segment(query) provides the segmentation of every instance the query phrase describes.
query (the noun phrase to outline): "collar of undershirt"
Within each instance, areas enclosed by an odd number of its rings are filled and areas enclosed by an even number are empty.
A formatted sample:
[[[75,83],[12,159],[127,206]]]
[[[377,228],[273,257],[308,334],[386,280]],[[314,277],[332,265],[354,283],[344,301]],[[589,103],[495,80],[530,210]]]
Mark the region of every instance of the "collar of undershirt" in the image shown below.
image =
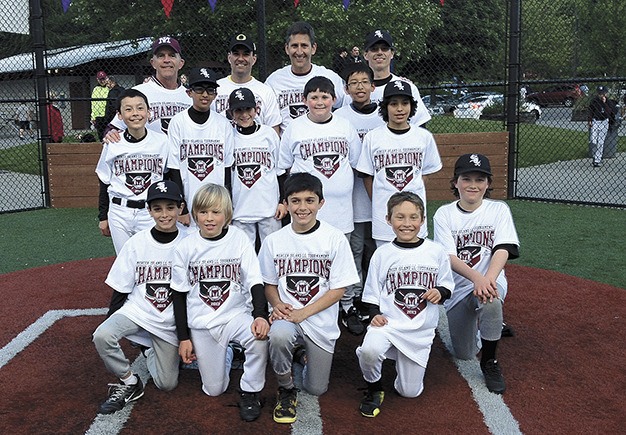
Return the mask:
[[[392,77],[391,73],[389,76],[383,79],[376,79],[374,80],[374,84],[377,88],[378,87],[385,85],[391,81]]]
[[[164,232],[159,230],[155,227],[154,226],[151,230],[151,234],[152,236],[158,243],[165,244],[169,243],[175,239],[178,235],[178,229],[177,229],[173,232]]]
[[[236,127],[237,131],[241,134],[244,135],[250,135],[256,132],[260,129],[260,125],[255,122],[254,124],[248,127],[242,127],[238,125]]]
[[[201,112],[197,110],[196,110],[193,106],[188,109],[188,113],[193,122],[199,124],[203,124],[208,120],[210,113],[210,109],[205,112]]]
[[[310,234],[317,230],[320,226],[321,225],[319,220],[316,220],[316,222],[314,226],[310,229],[306,231],[301,233],[296,233],[298,234],[305,235]]]
[[[370,114],[377,110],[378,106],[376,103],[372,102],[370,103],[365,105],[361,107],[360,108],[355,106],[354,103],[351,103],[351,107],[358,113],[365,114]]]
[[[394,239],[393,244],[399,247],[404,248],[415,248],[420,246],[424,243],[424,239],[418,239],[418,241],[414,242],[401,242],[396,239]]]
[[[143,140],[147,135],[147,129],[144,128],[144,133],[142,137],[138,138],[136,138],[130,134],[127,129],[124,131],[123,136],[126,141],[130,143],[137,143]]]
[[[294,74],[296,76],[305,76],[309,74],[312,70],[313,66],[312,64],[310,68],[307,72],[303,73],[295,73],[292,68],[291,70],[292,74]]]

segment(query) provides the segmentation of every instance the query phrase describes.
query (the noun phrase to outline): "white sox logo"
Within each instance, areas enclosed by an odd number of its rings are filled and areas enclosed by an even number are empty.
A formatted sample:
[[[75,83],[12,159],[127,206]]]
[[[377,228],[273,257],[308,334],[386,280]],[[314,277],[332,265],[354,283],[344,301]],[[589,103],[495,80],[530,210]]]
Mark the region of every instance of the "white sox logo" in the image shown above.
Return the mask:
[[[202,76],[208,79],[211,79],[211,75],[210,74],[206,68],[201,68],[200,71],[199,71]]]
[[[394,186],[397,190],[402,191],[413,179],[413,166],[400,166],[396,167],[392,166],[390,167],[385,167],[385,176],[387,181]]]
[[[286,278],[286,283],[287,291],[297,300],[304,305],[308,304],[319,292],[319,276],[297,275],[288,275]]]
[[[243,101],[245,97],[241,91],[242,90],[237,90],[235,91],[235,95],[234,97],[241,101]]]
[[[140,173],[125,173],[125,185],[133,194],[138,195],[145,191],[149,187],[151,183],[151,174],[148,172],[144,172]]]
[[[204,303],[215,310],[218,310],[227,300],[230,294],[230,290],[231,282],[227,280],[222,280],[220,281],[200,281],[199,296]]]
[[[383,38],[383,34],[382,34],[381,30],[376,30],[374,33],[376,37],[381,39]]]
[[[146,291],[145,298],[152,303],[155,308],[161,312],[168,308],[172,302],[171,297],[171,291],[170,287],[168,283],[147,283],[146,286]]]
[[[315,169],[322,174],[327,178],[331,178],[337,170],[340,164],[339,162],[340,156],[337,154],[319,154],[313,156],[313,161]]]
[[[189,157],[188,160],[188,169],[198,180],[202,181],[213,171],[214,167],[214,161],[213,157],[199,157],[195,158]]]
[[[481,165],[481,161],[478,156],[479,155],[473,154],[470,156],[470,160],[475,166],[480,167]]]
[[[394,298],[394,304],[406,315],[412,319],[421,313],[427,307],[427,301],[423,300],[422,297],[426,290],[419,288],[399,288],[395,291]]]
[[[405,85],[400,81],[395,81],[393,86],[399,90],[405,91]]]
[[[261,169],[260,165],[241,165],[236,167],[237,175],[240,180],[246,187],[250,188],[258,181],[261,176]]]

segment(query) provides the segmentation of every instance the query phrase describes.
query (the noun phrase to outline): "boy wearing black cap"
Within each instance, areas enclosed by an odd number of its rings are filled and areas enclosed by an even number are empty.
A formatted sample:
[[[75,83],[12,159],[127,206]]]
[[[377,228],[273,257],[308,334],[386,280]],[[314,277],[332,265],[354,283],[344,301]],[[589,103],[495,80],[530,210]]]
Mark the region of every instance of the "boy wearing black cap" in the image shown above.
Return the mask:
[[[426,205],[426,194],[423,176],[439,171],[442,165],[436,143],[431,133],[410,123],[410,118],[415,115],[417,103],[413,97],[409,84],[402,80],[395,80],[386,85],[379,111],[387,125],[378,127],[366,134],[356,170],[363,174],[365,187],[372,201],[372,236],[378,246],[393,240],[395,235],[385,219],[386,204],[391,195],[399,191],[410,191],[416,193]],[[419,236],[424,239],[427,234],[426,226],[422,225]]]
[[[496,355],[496,348],[501,337],[503,318],[502,308],[507,291],[507,281],[503,270],[507,260],[519,257],[519,242],[509,207],[503,202],[488,199],[492,178],[490,163],[486,156],[476,153],[462,155],[455,164],[454,176],[451,181],[451,189],[459,200],[439,208],[434,216],[435,241],[439,242],[449,254],[455,282],[455,291],[452,297],[444,303],[447,314],[451,339],[455,356],[460,359],[473,359],[482,347],[480,366],[485,378],[487,389],[496,394],[503,394],[506,388]],[[476,333],[480,333],[481,346],[477,346]]]
[[[392,74],[391,69],[391,64],[393,60],[395,50],[393,44],[393,39],[388,31],[379,29],[372,32],[366,36],[365,47],[365,59],[374,73],[374,83],[376,88],[372,93],[372,101],[379,102],[382,100],[386,85],[392,81],[401,80],[409,85],[413,97],[416,102],[416,113],[411,119],[411,123],[420,126],[429,121],[431,117],[422,101],[419,91],[415,85],[408,79]]]
[[[147,196],[148,210],[155,223],[153,228],[139,232],[126,243],[118,255],[105,281],[114,290],[107,318],[93,333],[93,342],[107,369],[120,379],[120,384],[110,384],[108,399],[100,405],[99,414],[110,414],[122,409],[125,405],[142,397],[144,393],[143,381],[132,372],[130,364],[119,343],[123,337],[151,346],[145,353],[148,369],[157,387],[166,391],[174,389],[178,384],[179,356],[170,285],[172,262],[175,247],[182,238],[177,226],[177,219],[182,209],[182,196],[177,185],[170,181],[161,181],[150,185]]]
[[[230,38],[228,57],[228,61],[231,67],[231,74],[227,77],[217,80],[219,87],[217,96],[212,104],[212,108],[218,112],[227,114],[229,97],[234,90],[245,86],[254,94],[256,105],[256,122],[273,127],[279,135],[281,118],[276,96],[270,87],[252,76],[252,68],[257,61],[256,46],[248,35],[240,33]]]
[[[217,75],[213,70],[206,68],[192,68],[188,77],[189,88],[186,93],[192,98],[193,106],[186,110],[175,115],[171,120],[168,132],[171,154],[168,163],[170,178],[178,183],[188,204],[202,184],[211,183],[226,186],[230,191],[231,183],[230,168],[233,164],[233,127],[225,117],[209,109],[217,94]],[[186,208],[179,219],[185,226],[195,227]]]
[[[234,136],[234,173],[232,177],[232,185],[233,213],[232,224],[245,232],[254,244],[258,233],[261,243],[271,233],[281,229],[281,220],[287,213],[287,208],[280,200],[279,176],[285,172],[277,169],[280,141],[276,132],[270,126],[258,124],[255,120],[257,113],[255,96],[251,90],[245,87],[234,90],[229,96],[229,113],[236,125]]]
[[[151,115],[147,127],[153,130],[167,133],[169,121],[176,114],[190,107],[191,101],[184,87],[178,79],[178,74],[185,62],[181,55],[181,46],[177,40],[168,36],[156,38],[152,46],[152,55],[150,62],[155,71],[154,75],[146,82],[133,87],[146,95],[151,108]],[[119,142],[119,133],[115,130],[121,130],[125,128],[124,124],[114,118],[110,125],[113,129],[106,135],[105,142]]]

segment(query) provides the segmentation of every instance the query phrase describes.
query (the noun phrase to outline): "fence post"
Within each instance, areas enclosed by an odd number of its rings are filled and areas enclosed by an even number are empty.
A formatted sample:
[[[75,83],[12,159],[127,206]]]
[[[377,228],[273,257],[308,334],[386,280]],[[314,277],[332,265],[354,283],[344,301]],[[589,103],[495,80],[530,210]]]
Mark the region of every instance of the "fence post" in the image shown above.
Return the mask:
[[[509,136],[508,173],[507,198],[512,199],[515,195],[516,180],[514,179],[517,148],[518,104],[518,91],[520,79],[520,50],[521,40],[520,36],[521,32],[521,0],[509,0],[509,55],[507,77],[507,96],[506,100],[507,104],[506,110],[507,116],[507,129]]]
[[[47,144],[49,137],[48,118],[46,106],[47,100],[47,81],[44,60],[44,52],[45,48],[43,20],[43,12],[41,6],[41,0],[29,0],[31,11],[31,32],[33,39],[33,48],[35,59],[35,71],[37,95],[37,100],[39,116],[39,124],[41,141],[42,173],[44,181],[44,207],[50,207],[50,196],[47,151]]]

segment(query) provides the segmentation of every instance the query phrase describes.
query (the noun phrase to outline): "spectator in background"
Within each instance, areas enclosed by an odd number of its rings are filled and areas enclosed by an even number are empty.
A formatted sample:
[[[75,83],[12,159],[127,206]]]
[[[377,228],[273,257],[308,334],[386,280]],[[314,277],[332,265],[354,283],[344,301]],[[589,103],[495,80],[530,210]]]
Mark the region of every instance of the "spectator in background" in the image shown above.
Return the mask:
[[[607,97],[608,89],[604,86],[598,86],[597,90],[597,94],[591,101],[589,105],[588,120],[588,125],[590,132],[590,137],[592,156],[592,163],[593,167],[600,167],[603,153],[604,144],[609,127],[610,120],[615,119],[615,104],[612,108],[608,101]]]
[[[351,53],[349,59],[351,63],[354,63],[363,62],[366,60],[360,54],[360,50],[358,46],[354,46],[351,51]]]
[[[19,128],[19,138],[23,140],[27,137],[24,137],[27,131],[31,138],[34,138],[34,133],[31,127],[31,122],[33,113],[32,110],[26,102],[22,102],[18,107],[16,111],[16,120],[18,124]]]
[[[345,65],[349,62],[347,49],[344,47],[339,47],[333,59],[332,68],[337,74],[341,75]]]
[[[48,127],[49,142],[53,142],[58,143],[62,142],[64,137],[64,129],[63,122],[60,110],[53,101],[56,99],[56,94],[50,93],[48,101],[46,105],[46,115],[47,119]]]
[[[114,76],[108,76],[107,86],[109,90],[108,97],[106,104],[105,113],[105,125],[108,125],[112,121],[116,114],[116,104],[117,100],[124,89],[117,82]]]
[[[98,71],[96,76],[97,84],[94,88],[91,95],[91,123],[95,128],[98,134],[99,139],[102,140],[104,136],[105,129],[108,123],[105,120],[106,100],[109,93],[109,88],[107,87],[108,77],[104,71]]]

